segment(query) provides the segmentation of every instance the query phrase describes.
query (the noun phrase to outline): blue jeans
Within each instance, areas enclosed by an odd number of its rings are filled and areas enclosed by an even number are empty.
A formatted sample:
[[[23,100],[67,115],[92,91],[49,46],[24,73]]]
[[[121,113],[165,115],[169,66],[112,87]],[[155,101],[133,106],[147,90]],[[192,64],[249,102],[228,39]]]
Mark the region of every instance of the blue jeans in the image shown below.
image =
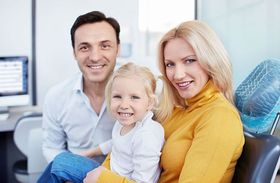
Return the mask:
[[[64,183],[65,181],[69,181],[75,183],[81,183],[86,176],[87,172],[88,172],[96,168],[100,165],[98,162],[93,160],[89,158],[78,155],[68,152],[63,152],[55,157],[55,159],[50,163],[49,164],[42,174],[40,178],[38,179],[37,183]]]

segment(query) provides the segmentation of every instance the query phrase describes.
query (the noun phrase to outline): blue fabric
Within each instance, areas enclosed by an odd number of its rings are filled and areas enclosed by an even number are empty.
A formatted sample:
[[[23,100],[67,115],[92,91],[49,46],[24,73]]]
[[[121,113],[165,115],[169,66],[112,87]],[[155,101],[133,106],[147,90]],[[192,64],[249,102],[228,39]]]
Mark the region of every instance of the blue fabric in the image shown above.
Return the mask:
[[[63,183],[66,181],[70,181],[74,183],[82,183],[84,178],[85,178],[87,173],[100,165],[97,161],[95,161],[89,158],[74,154],[70,152],[65,152],[56,156],[54,160],[47,167],[41,176],[38,180],[37,183]]]
[[[261,62],[249,75],[237,88],[235,94],[235,103],[240,113],[241,118],[245,129],[250,132],[261,133],[269,133],[276,115],[280,110],[280,60],[274,59],[271,59]]]

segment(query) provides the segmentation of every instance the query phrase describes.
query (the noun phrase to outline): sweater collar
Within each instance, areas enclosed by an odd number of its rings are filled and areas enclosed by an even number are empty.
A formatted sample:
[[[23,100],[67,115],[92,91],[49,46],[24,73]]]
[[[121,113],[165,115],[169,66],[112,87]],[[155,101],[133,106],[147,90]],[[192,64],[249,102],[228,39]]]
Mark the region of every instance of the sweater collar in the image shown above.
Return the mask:
[[[214,84],[212,80],[209,80],[198,94],[190,99],[186,99],[185,101],[186,105],[192,108],[194,106],[201,106],[206,103],[208,103],[211,98],[216,94],[220,92]]]

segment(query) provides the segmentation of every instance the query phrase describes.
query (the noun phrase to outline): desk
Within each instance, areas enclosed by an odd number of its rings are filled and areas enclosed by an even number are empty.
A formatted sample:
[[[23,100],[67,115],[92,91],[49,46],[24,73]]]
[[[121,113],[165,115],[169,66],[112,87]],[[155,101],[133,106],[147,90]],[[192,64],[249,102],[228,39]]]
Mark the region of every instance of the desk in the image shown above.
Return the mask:
[[[0,182],[3,183],[15,183],[17,182],[14,177],[12,170],[13,163],[20,159],[24,159],[24,156],[17,148],[14,143],[13,138],[13,132],[15,128],[17,122],[19,118],[28,113],[29,114],[33,112],[41,112],[40,108],[36,106],[29,106],[27,107],[23,107],[11,108],[9,112],[10,112],[10,115],[7,120],[1,120],[0,123],[0,176]]]
[[[22,107],[12,108],[9,110],[10,114],[7,120],[0,120],[0,132],[4,132],[13,131],[18,120],[18,119],[26,113],[32,113],[41,112],[41,108],[37,106],[29,106],[27,107]]]

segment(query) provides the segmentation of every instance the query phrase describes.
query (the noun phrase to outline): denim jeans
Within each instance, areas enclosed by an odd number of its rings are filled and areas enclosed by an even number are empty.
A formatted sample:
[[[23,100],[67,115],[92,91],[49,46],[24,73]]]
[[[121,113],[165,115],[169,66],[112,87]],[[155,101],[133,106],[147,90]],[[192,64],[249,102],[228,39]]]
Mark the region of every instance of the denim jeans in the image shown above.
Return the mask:
[[[89,158],[78,155],[68,152],[63,152],[55,157],[55,158],[47,167],[44,171],[41,176],[38,180],[37,183],[64,183],[65,181],[69,181],[75,183],[81,183],[86,176],[86,175],[89,171],[94,169],[98,167],[100,164],[96,161],[93,160]]]

